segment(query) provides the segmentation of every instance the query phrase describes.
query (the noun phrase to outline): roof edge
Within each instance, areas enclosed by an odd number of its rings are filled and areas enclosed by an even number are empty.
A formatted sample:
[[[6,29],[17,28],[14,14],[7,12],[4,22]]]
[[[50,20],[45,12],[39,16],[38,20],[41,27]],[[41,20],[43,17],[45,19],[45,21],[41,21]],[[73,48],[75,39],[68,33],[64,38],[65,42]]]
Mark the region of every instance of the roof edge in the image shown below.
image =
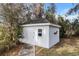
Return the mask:
[[[48,25],[56,27],[60,27],[59,28],[62,26],[50,23],[36,23],[38,24],[34,23],[36,24],[28,24],[22,25],[23,27],[32,26],[44,26]]]

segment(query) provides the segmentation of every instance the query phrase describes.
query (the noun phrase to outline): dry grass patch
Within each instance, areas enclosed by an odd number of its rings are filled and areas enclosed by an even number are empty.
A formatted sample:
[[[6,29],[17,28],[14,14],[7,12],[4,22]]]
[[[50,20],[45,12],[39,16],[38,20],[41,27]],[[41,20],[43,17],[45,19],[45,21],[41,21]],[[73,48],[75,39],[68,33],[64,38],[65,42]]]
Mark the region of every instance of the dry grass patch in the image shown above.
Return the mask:
[[[45,49],[45,48],[37,54],[35,55],[48,56],[55,56],[53,55],[58,56],[69,56],[74,55],[75,56],[79,55],[79,37],[72,37],[71,39],[65,38],[63,38],[61,42],[57,44],[53,47],[49,49]],[[39,49],[36,49],[36,51],[39,51],[40,48],[38,47],[35,47]]]

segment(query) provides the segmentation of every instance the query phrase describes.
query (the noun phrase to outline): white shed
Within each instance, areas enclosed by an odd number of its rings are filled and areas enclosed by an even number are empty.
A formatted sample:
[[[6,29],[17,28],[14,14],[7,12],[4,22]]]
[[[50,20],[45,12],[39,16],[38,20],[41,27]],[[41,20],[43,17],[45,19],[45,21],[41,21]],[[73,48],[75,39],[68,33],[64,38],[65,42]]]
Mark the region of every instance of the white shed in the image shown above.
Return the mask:
[[[49,48],[53,46],[60,41],[59,38],[59,30],[60,26],[58,25],[53,24],[49,23],[42,22],[42,24],[40,21],[39,23],[35,23],[27,24],[23,25],[23,33],[24,39],[23,37],[22,42],[34,45],[46,48]]]

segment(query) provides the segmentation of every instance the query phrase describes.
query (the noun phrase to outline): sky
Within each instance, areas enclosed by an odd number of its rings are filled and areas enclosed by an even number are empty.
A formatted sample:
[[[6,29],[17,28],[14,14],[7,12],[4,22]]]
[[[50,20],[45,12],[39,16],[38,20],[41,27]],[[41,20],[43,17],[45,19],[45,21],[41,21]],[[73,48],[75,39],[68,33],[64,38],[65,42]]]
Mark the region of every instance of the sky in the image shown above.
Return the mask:
[[[56,3],[56,8],[57,14],[63,15],[64,14],[71,8],[73,8],[75,6],[71,3],[58,3],[57,5]]]
[[[62,15],[63,16],[67,13],[69,9],[73,8],[75,5],[76,4],[70,3],[58,3],[54,4],[56,5],[56,14],[58,15]],[[70,19],[71,22],[74,20],[72,19],[77,17],[77,14],[74,15],[70,15],[66,18],[69,19]],[[50,4],[46,4],[45,8],[46,6],[46,9],[49,5],[50,7]]]
[[[70,8],[74,7],[75,6],[71,3],[58,3],[54,4],[56,5],[56,13],[60,15],[62,15],[66,13]],[[44,5],[47,5],[45,6],[46,8],[51,4],[48,3]]]

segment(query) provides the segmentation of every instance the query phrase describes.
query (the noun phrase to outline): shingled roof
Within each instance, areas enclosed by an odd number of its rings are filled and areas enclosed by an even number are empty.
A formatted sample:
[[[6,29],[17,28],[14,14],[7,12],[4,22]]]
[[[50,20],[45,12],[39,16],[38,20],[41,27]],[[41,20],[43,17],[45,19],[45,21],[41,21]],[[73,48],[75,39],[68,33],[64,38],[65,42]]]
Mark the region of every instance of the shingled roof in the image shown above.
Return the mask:
[[[23,26],[32,26],[43,25],[49,25],[57,27],[61,27],[59,25],[52,23],[46,19],[43,19],[39,18],[37,19],[31,20],[26,23],[25,24],[25,25],[23,23]]]
[[[36,18],[36,19],[28,21],[27,24],[31,24],[40,23],[48,23],[50,22],[46,19]]]

